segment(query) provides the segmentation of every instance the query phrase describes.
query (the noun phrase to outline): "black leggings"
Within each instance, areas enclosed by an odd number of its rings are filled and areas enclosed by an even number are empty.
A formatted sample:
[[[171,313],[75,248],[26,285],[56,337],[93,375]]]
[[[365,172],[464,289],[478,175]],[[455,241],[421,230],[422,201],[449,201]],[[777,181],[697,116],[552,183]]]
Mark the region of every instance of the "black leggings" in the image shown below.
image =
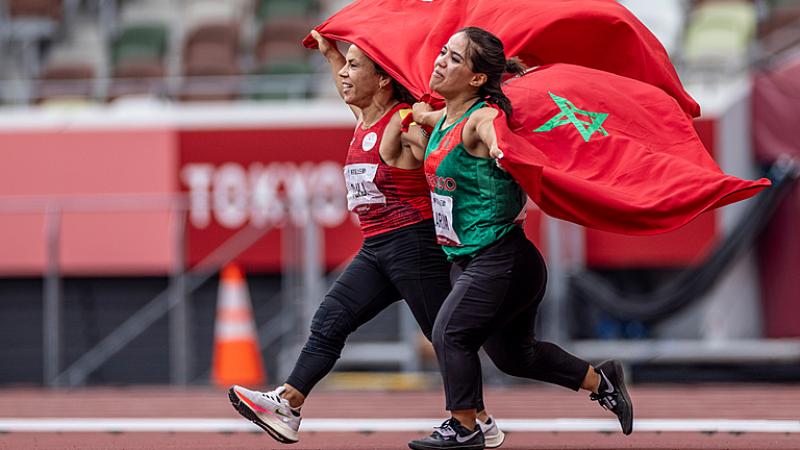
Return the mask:
[[[312,319],[310,336],[300,354],[293,370],[286,382],[306,396],[321,379],[330,372],[340,355],[348,336],[394,302],[404,299],[425,336],[430,340],[434,321],[444,300],[450,292],[450,265],[441,249],[437,244],[432,220],[426,221],[366,239],[359,252],[327,293]],[[479,407],[483,409],[482,401],[478,401]]]
[[[471,259],[456,260],[452,270],[453,287],[442,307],[433,327],[433,340],[443,379],[448,410],[482,409],[482,386],[480,361],[477,353],[481,345],[499,369],[510,375],[543,381],[578,390],[590,365],[553,344],[536,340],[534,328],[536,313],[545,291],[547,273],[543,257],[518,227]]]

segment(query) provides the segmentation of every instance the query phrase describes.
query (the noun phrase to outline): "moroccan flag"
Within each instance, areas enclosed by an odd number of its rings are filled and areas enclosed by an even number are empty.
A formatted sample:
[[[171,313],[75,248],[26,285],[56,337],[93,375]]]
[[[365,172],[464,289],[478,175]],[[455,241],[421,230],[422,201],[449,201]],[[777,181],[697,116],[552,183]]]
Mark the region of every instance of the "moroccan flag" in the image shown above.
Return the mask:
[[[465,26],[477,26],[495,34],[503,41],[507,57],[519,56],[528,67],[554,63],[569,63],[598,69],[643,81],[661,89],[677,100],[683,110],[694,118],[700,115],[700,107],[684,90],[664,48],[654,35],[631,13],[615,0],[358,0],[345,7],[315,29],[329,39],[354,43],[418,98],[429,91],[428,84],[436,55],[452,34]],[[316,42],[309,35],[303,42],[308,48],[316,47]]]
[[[512,102],[513,113],[509,122],[502,112],[494,122],[500,149],[505,153],[500,163],[523,187],[532,199],[549,215],[597,229],[627,234],[641,235],[665,232],[681,227],[704,211],[749,198],[771,184],[768,180],[748,181],[724,174],[705,149],[688,118],[675,99],[649,84],[594,69],[566,64],[555,64],[540,67],[508,82],[503,89]]]

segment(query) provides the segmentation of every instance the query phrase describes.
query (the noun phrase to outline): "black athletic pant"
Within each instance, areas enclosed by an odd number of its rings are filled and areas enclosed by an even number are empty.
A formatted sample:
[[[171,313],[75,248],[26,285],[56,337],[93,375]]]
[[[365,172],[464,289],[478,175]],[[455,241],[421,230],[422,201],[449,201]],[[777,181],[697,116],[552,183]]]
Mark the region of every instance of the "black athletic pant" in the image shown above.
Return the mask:
[[[342,350],[349,335],[394,302],[404,298],[426,338],[430,340],[434,321],[442,303],[450,291],[450,265],[436,240],[434,226],[430,219],[422,222],[366,239],[357,255],[340,276],[326,295],[312,319],[310,336],[303,349],[287,382],[305,395],[332,369]],[[483,409],[482,401],[478,400],[479,409]]]
[[[433,341],[445,387],[447,410],[482,409],[482,390],[481,367],[477,351],[482,346],[500,370],[510,375],[543,381],[578,390],[590,365],[553,344],[536,340],[534,329],[536,311],[545,291],[547,273],[543,258],[534,245],[526,238],[522,229],[517,228],[472,258],[457,259],[452,269],[453,287],[436,318],[433,331]]]

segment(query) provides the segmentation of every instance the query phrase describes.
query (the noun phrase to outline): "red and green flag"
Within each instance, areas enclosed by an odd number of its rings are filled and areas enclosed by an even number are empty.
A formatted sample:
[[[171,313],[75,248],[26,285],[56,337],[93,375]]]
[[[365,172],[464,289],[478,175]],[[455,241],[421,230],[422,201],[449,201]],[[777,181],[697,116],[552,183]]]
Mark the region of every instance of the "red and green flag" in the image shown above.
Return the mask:
[[[771,184],[768,180],[748,181],[724,174],[703,146],[690,120],[682,111],[675,99],[647,83],[589,68],[564,64],[557,64],[540,67],[508,82],[503,89],[515,107],[509,121],[502,112],[495,122],[499,146],[505,152],[501,164],[523,187],[532,199],[549,215],[597,229],[627,234],[653,234],[672,230],[684,225],[705,211],[751,197]]]
[[[703,147],[690,120],[701,112],[696,102],[686,93],[663,47],[641,22],[614,0],[505,0],[494,2],[475,0],[356,0],[316,28],[326,38],[353,43],[419,98],[429,92],[428,84],[436,54],[454,32],[466,26],[479,26],[501,37],[508,56],[520,56],[527,65],[541,67],[509,82],[503,88],[513,103],[513,115],[508,121],[502,113],[494,123],[504,157],[500,162],[547,214],[593,228],[628,234],[651,234],[675,230],[707,210],[750,197],[771,184],[765,179],[750,182],[724,174]],[[305,45],[312,48],[316,42],[307,36]]]
[[[663,90],[676,99],[686,113],[694,117],[700,116],[700,107],[684,89],[666,51],[656,37],[631,13],[615,0],[356,0],[315,28],[324,36],[333,40],[354,43],[418,98],[429,91],[428,85],[435,57],[452,34],[467,26],[479,26],[502,39],[507,56],[519,56],[528,67],[554,63],[569,63],[607,71],[646,82]],[[309,35],[303,42],[308,47],[315,48],[316,42]]]

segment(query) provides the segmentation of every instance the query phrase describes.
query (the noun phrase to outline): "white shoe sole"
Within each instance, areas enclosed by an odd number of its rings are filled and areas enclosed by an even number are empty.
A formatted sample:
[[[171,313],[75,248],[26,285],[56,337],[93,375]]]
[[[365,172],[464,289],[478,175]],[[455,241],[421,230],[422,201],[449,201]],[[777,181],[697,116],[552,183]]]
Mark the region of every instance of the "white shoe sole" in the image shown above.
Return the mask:
[[[505,437],[505,433],[502,430],[498,430],[498,433],[490,437],[485,435],[485,448],[492,449],[500,447],[504,441]]]
[[[238,413],[247,419],[259,426],[273,438],[279,442],[286,444],[290,444],[298,442],[299,438],[296,433],[287,429],[281,424],[273,424],[262,420],[255,411],[254,412],[232,387],[228,392],[228,396],[231,403]]]

